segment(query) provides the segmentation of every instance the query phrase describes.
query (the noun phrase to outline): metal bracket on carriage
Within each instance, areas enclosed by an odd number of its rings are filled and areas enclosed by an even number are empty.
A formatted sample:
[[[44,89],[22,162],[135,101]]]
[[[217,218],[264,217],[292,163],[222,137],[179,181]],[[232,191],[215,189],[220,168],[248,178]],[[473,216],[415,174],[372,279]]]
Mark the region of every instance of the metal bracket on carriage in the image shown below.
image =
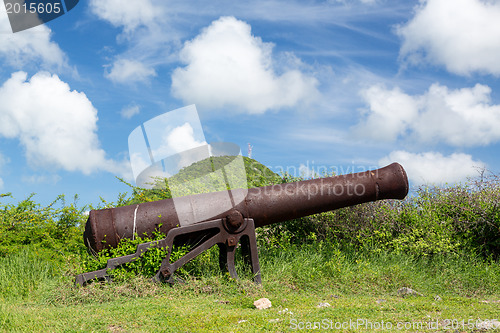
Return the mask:
[[[169,230],[167,237],[161,240],[139,244],[135,253],[120,257],[109,259],[106,268],[97,271],[80,274],[76,276],[75,284],[85,286],[90,280],[110,280],[109,272],[119,266],[139,259],[144,253],[153,248],[162,248],[167,249],[167,254],[153,280],[171,283],[175,283],[174,272],[185,264],[213,246],[218,244],[219,250],[219,262],[221,269],[228,272],[232,278],[238,279],[235,267],[235,251],[238,245],[241,244],[244,260],[250,266],[255,282],[261,284],[261,279],[254,223],[253,219],[245,218],[238,211],[233,210],[224,218],[190,225]],[[170,258],[176,238],[183,238],[194,239],[196,234],[200,235],[196,243],[184,256],[171,263]]]

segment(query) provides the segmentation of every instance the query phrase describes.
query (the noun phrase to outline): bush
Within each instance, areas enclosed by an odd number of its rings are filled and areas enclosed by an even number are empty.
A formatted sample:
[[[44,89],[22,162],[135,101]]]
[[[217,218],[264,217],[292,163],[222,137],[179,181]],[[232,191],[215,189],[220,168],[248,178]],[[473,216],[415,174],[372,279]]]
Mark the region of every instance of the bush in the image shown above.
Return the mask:
[[[27,198],[16,205],[12,204],[0,204],[0,257],[10,254],[18,252],[28,245],[35,245],[39,248],[45,249],[44,254],[51,260],[64,260],[64,256],[70,253],[79,253],[84,248],[81,239],[81,237],[86,219],[84,212],[86,207],[78,208],[76,204],[78,198],[76,196],[74,203],[67,205],[64,196],[60,196],[45,208],[33,200],[34,193]],[[56,208],[59,204],[61,208]],[[3,196],[11,196],[9,194]]]
[[[478,182],[473,180],[466,184],[447,187],[424,186],[419,188],[404,201],[389,200],[369,203],[328,212],[269,226],[259,231],[259,236],[264,237],[265,242],[273,246],[280,246],[284,239],[296,244],[307,242],[325,241],[352,245],[377,251],[385,251],[406,252],[418,257],[442,254],[456,254],[465,251],[498,260],[500,253],[500,184],[498,176]]]
[[[117,247],[103,250],[96,256],[86,255],[82,261],[82,268],[84,272],[95,271],[106,267],[107,261],[110,259],[135,253],[139,244],[148,242],[152,242],[163,239],[165,236],[159,232],[155,232],[149,237],[137,237],[130,239],[125,238],[121,239]],[[166,257],[167,253],[166,249],[156,248],[151,248],[136,260],[129,263],[125,264],[110,272],[113,277],[118,280],[125,280],[137,275],[148,276],[154,276],[159,269],[162,261]]]

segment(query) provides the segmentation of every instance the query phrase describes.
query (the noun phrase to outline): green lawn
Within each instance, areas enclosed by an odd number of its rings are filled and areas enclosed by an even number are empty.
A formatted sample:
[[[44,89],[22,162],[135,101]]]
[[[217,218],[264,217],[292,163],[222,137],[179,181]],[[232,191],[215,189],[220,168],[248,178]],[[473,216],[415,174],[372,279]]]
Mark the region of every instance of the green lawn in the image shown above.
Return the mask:
[[[71,331],[128,332],[220,332],[293,331],[293,328],[307,328],[315,322],[320,322],[323,331],[344,327],[338,331],[370,331],[370,325],[380,325],[383,321],[386,329],[390,323],[395,330],[398,325],[414,325],[414,329],[402,331],[454,332],[452,325],[460,325],[459,331],[472,332],[474,325],[478,319],[484,320],[498,318],[500,304],[491,302],[495,298],[487,297],[491,303],[482,303],[483,298],[445,297],[440,301],[435,301],[433,296],[402,298],[390,294],[368,295],[334,295],[327,292],[317,293],[310,293],[306,291],[290,291],[286,287],[270,292],[263,289],[244,292],[242,288],[239,295],[229,291],[212,293],[195,292],[185,287],[159,288],[153,295],[131,298],[126,297],[106,302],[71,305],[62,304],[50,305],[33,302],[6,304],[1,305],[0,325],[4,331],[66,332]],[[257,311],[252,304],[259,296],[267,296],[273,304],[271,308]],[[323,308],[316,307],[322,302],[327,302],[332,306]],[[447,323],[447,319],[456,321]],[[431,329],[438,326],[439,330]]]
[[[283,251],[262,251],[261,262],[263,277],[263,286],[256,285],[247,277],[235,281],[221,273],[200,276],[184,275],[186,282],[172,286],[152,283],[148,278],[138,277],[124,282],[94,283],[84,287],[73,287],[71,276],[54,276],[31,288],[24,296],[1,300],[0,327],[2,331],[47,332],[93,331],[98,332],[263,332],[313,331],[368,332],[376,328],[380,331],[397,330],[407,332],[475,332],[477,322],[500,318],[500,270],[495,262],[488,263],[468,256],[427,259],[413,259],[405,255],[375,254],[345,250],[323,244],[291,247]],[[270,298],[273,307],[263,310],[256,310],[252,302],[263,297]],[[411,287],[424,295],[400,297],[396,291],[402,287]],[[317,307],[321,303],[330,303],[329,307]],[[434,299],[438,294],[441,300]]]

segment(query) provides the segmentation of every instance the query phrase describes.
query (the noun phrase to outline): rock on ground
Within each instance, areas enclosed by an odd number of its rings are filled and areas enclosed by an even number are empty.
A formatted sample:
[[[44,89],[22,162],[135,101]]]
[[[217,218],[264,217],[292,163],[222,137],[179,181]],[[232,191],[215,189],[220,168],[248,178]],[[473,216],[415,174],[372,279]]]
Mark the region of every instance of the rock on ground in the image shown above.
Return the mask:
[[[329,307],[332,306],[328,303],[326,302],[324,303],[319,303],[317,306],[317,308]]]
[[[255,301],[254,304],[255,307],[260,310],[270,308],[272,305],[269,299],[265,298],[261,298],[261,299]]]
[[[397,294],[404,297],[408,295],[418,296],[422,296],[424,295],[410,288],[404,287],[399,289],[398,288]]]

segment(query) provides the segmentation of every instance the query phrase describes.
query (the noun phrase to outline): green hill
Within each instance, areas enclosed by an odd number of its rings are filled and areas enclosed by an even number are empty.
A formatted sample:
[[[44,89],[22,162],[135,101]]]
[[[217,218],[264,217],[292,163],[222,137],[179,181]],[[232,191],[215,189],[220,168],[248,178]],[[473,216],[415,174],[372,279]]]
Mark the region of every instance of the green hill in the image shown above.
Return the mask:
[[[155,185],[153,189],[143,189],[135,187],[132,198],[127,204],[158,200],[163,199],[193,194],[206,193],[238,188],[250,188],[270,185],[282,182],[282,178],[267,167],[255,160],[247,157],[237,156],[220,156],[216,157],[211,157],[194,163],[187,167],[183,168],[176,174],[169,178],[157,178],[154,182]],[[244,166],[244,171],[242,167],[242,161]]]
[[[249,188],[263,186],[272,184],[280,179],[279,175],[275,173],[265,166],[256,160],[240,156],[221,156],[217,157],[212,157],[202,160],[182,169],[175,175],[169,178],[168,182],[172,183],[173,182],[180,183],[189,181],[193,181],[197,179],[202,179],[209,173],[213,174],[220,170],[224,169],[226,174],[229,179],[237,177],[246,177],[247,185]],[[245,174],[241,168],[241,158],[243,161],[245,170]],[[236,183],[241,183],[237,179]]]

